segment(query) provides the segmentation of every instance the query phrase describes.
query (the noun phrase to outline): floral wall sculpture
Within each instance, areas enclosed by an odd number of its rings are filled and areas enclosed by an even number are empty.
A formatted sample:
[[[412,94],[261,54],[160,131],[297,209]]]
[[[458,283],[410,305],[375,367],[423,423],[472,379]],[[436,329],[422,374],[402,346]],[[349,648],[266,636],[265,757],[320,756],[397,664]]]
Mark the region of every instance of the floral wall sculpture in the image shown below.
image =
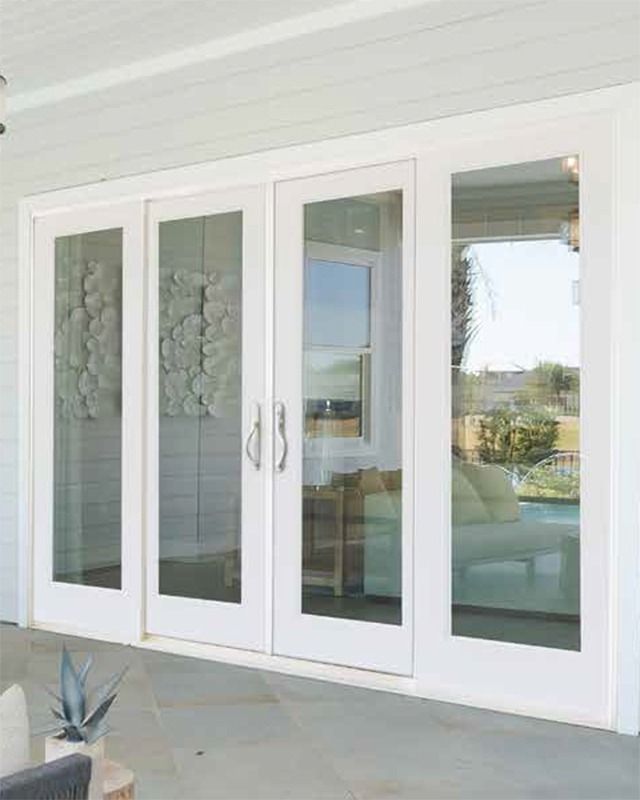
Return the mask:
[[[221,417],[228,416],[237,397],[241,378],[238,347],[240,319],[239,276],[229,273],[178,270],[163,282],[160,292],[160,413],[171,416],[204,416]]]
[[[55,385],[58,411],[63,417],[80,419],[93,418],[119,413],[121,378],[121,268],[93,260],[84,261],[68,256],[62,260],[62,269],[57,270],[56,282]]]

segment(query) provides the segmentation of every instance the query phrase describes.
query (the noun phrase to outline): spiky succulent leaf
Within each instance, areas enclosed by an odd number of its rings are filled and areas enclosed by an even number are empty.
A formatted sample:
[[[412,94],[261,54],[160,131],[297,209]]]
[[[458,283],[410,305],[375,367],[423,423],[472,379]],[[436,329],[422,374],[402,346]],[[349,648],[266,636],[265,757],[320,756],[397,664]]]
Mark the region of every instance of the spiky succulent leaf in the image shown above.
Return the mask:
[[[84,740],[82,733],[76,726],[72,725],[68,725],[63,728],[65,736],[68,741],[75,742],[80,742]]]
[[[40,733],[55,733],[71,742],[86,742],[90,745],[106,734],[109,730],[104,718],[116,698],[115,690],[127,671],[127,667],[112,676],[93,691],[93,709],[89,713],[86,688],[88,674],[93,662],[93,657],[89,655],[80,668],[76,670],[68,650],[63,646],[60,670],[61,697],[47,687],[42,688],[60,703],[61,708],[50,707],[56,722]]]
[[[78,677],[80,684],[84,689],[86,685],[86,681],[89,670],[92,665],[93,661],[92,655],[88,655],[85,661],[78,671]]]
[[[63,646],[60,679],[63,711],[66,719],[72,724],[76,726],[80,725],[85,715],[85,694],[66,647]]]
[[[54,691],[49,687],[45,685],[42,686],[42,687],[44,691],[61,704],[62,704],[62,699],[60,695]]]
[[[87,736],[85,740],[87,744],[91,745],[110,731],[109,725],[102,719],[101,722],[89,731],[87,732]]]
[[[59,734],[63,729],[64,731],[64,726],[62,726],[58,723],[56,724],[53,723],[40,727],[33,731],[33,735],[38,735]]]
[[[105,715],[116,698],[117,694],[112,694],[91,712],[87,716],[82,722],[82,726],[89,728],[98,725]]]
[[[91,702],[94,707],[98,707],[112,694],[119,684],[128,670],[126,665],[121,671],[115,674],[104,682],[101,686],[96,687],[91,694]]]

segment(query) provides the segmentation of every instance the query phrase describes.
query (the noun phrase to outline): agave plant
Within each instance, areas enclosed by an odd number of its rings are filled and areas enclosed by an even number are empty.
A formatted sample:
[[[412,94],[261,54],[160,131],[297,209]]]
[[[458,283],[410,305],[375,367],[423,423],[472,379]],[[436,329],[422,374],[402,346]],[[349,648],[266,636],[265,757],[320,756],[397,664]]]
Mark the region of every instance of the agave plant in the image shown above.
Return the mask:
[[[67,649],[63,646],[60,674],[60,694],[48,689],[47,690],[60,704],[59,708],[50,708],[57,722],[45,732],[58,732],[58,736],[72,742],[82,742],[92,744],[107,733],[109,729],[105,721],[105,716],[117,696],[115,690],[126,672],[126,667],[89,693],[87,689],[87,677],[94,659],[90,654],[80,668],[76,670]]]

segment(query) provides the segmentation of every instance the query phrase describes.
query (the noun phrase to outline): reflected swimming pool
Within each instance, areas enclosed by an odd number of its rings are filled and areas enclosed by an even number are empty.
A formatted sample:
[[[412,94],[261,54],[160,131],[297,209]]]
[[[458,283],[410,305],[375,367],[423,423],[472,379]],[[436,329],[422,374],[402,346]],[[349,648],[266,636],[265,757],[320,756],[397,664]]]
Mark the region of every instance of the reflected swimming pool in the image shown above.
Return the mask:
[[[558,503],[540,502],[522,501],[519,503],[521,519],[529,521],[534,521],[542,523],[562,523],[579,525],[580,517],[580,507],[579,503]]]

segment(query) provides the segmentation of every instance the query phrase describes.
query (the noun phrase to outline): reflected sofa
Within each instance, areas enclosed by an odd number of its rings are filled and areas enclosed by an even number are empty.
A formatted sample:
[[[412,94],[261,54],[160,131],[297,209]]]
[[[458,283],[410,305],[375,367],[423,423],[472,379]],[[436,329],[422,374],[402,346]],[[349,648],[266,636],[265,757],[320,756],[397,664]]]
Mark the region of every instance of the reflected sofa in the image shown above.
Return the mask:
[[[563,611],[577,614],[579,593],[579,524],[522,518],[520,504],[507,474],[497,465],[476,465],[454,458],[452,473],[452,555],[454,578],[454,601],[457,588],[466,588],[464,603],[484,605],[486,598],[474,598],[471,582],[466,580],[469,569],[481,565],[523,564],[525,568],[524,576],[530,587],[534,583],[537,559],[554,554],[559,560],[558,593]],[[360,484],[363,495],[364,528],[364,594],[399,597],[401,584],[400,566],[401,494],[399,473],[382,473],[375,470],[362,470]],[[529,590],[531,610],[550,611],[556,610],[544,604],[537,609],[535,593]],[[513,608],[520,608],[522,594],[513,597]],[[509,607],[509,597],[502,597],[501,607]]]

